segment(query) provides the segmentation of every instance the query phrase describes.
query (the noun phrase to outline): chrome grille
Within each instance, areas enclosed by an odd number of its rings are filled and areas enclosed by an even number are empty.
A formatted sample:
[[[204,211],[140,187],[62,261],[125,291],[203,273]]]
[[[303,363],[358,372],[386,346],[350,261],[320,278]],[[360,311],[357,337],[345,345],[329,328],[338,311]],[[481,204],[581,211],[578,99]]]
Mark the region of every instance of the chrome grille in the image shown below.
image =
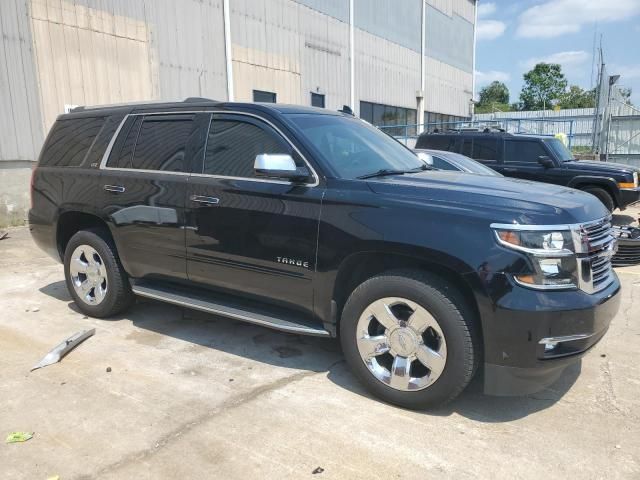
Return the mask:
[[[581,288],[590,293],[595,293],[607,287],[613,280],[613,272],[611,263],[611,259],[616,249],[616,241],[613,235],[613,231],[611,223],[611,216],[608,216],[595,222],[588,223],[581,226],[581,235],[582,253],[587,255],[579,259],[580,269]]]

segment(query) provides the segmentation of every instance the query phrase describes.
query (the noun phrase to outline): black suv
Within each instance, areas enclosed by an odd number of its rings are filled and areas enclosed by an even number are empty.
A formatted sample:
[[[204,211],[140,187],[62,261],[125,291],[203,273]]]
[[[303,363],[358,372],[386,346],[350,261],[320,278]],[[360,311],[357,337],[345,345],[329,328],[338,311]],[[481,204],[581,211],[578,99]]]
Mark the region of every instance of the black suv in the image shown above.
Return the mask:
[[[542,136],[515,134],[500,132],[455,131],[443,133],[424,133],[417,139],[416,148],[445,150],[460,153],[481,162],[506,176],[572,187],[595,195],[611,213],[616,208],[623,209],[627,206],[640,200],[640,190],[638,180],[640,169],[628,165],[596,161],[577,161],[561,140],[551,136]]]
[[[32,180],[31,232],[38,246],[63,263],[68,289],[81,311],[93,317],[111,316],[127,308],[138,295],[295,333],[340,338],[344,353],[356,376],[375,394],[390,402],[416,409],[437,405],[458,396],[480,367],[486,393],[519,394],[537,391],[555,380],[565,368],[602,338],[619,306],[620,283],[609,262],[615,248],[608,211],[593,196],[571,189],[489,176],[432,170],[399,142],[349,114],[295,106],[212,102],[198,99],[177,103],[79,109],[59,117],[47,138]]]

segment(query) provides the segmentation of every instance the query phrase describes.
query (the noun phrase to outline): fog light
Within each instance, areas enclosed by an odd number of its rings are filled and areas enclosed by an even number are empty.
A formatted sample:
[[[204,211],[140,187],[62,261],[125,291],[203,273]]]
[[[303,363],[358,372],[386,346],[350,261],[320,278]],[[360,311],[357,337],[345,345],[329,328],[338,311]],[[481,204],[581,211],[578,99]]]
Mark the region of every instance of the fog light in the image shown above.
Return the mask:
[[[558,342],[546,342],[548,343],[544,343],[544,349],[545,353],[553,350],[558,346]]]

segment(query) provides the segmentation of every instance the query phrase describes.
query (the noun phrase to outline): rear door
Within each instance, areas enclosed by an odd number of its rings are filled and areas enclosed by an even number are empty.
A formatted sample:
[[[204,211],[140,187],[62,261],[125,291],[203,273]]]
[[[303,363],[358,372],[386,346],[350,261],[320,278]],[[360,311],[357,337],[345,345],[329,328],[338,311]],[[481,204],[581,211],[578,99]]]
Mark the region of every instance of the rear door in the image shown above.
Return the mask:
[[[306,184],[299,184],[273,179],[257,178],[254,172],[255,155],[267,153],[289,153],[301,167],[305,162],[289,140],[271,124],[257,117],[243,114],[215,113],[213,117],[207,138],[204,160],[195,170],[189,181],[186,234],[188,278],[207,287],[237,291],[268,301],[298,306],[308,311],[312,310],[317,236],[322,194],[315,178]]]
[[[102,199],[101,208],[112,230],[123,266],[133,278],[186,279],[185,238],[185,198],[190,164],[198,145],[198,125],[204,114],[150,114],[146,115],[129,115],[123,125],[108,159],[102,170],[99,195]]]
[[[499,147],[501,140],[495,136],[479,136],[474,139],[472,156],[470,157],[495,170],[499,170],[501,157]]]

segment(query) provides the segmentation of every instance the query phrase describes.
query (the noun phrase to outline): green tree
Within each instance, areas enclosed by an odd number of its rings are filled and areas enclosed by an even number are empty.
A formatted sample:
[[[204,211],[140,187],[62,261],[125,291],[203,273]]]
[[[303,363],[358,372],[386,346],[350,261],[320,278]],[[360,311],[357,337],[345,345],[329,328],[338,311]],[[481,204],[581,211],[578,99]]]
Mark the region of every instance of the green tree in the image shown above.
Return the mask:
[[[509,104],[509,91],[507,86],[502,82],[498,81],[494,81],[482,88],[479,95],[479,105],[487,105],[492,103],[505,104]]]
[[[551,108],[554,102],[558,102],[566,90],[567,82],[559,64],[538,63],[535,67],[523,76],[525,84],[520,94],[520,100],[524,110],[537,110],[545,108]]]
[[[497,81],[493,81],[492,83],[482,88],[479,95],[479,100],[475,107],[475,113],[490,113],[498,111],[510,111],[509,100],[509,91],[507,86],[503,82]]]
[[[571,85],[568,90],[563,93],[560,97],[558,105],[563,109],[582,108],[591,108],[595,107],[595,101],[596,93],[595,89],[589,90],[584,90],[578,86],[575,85]]]

